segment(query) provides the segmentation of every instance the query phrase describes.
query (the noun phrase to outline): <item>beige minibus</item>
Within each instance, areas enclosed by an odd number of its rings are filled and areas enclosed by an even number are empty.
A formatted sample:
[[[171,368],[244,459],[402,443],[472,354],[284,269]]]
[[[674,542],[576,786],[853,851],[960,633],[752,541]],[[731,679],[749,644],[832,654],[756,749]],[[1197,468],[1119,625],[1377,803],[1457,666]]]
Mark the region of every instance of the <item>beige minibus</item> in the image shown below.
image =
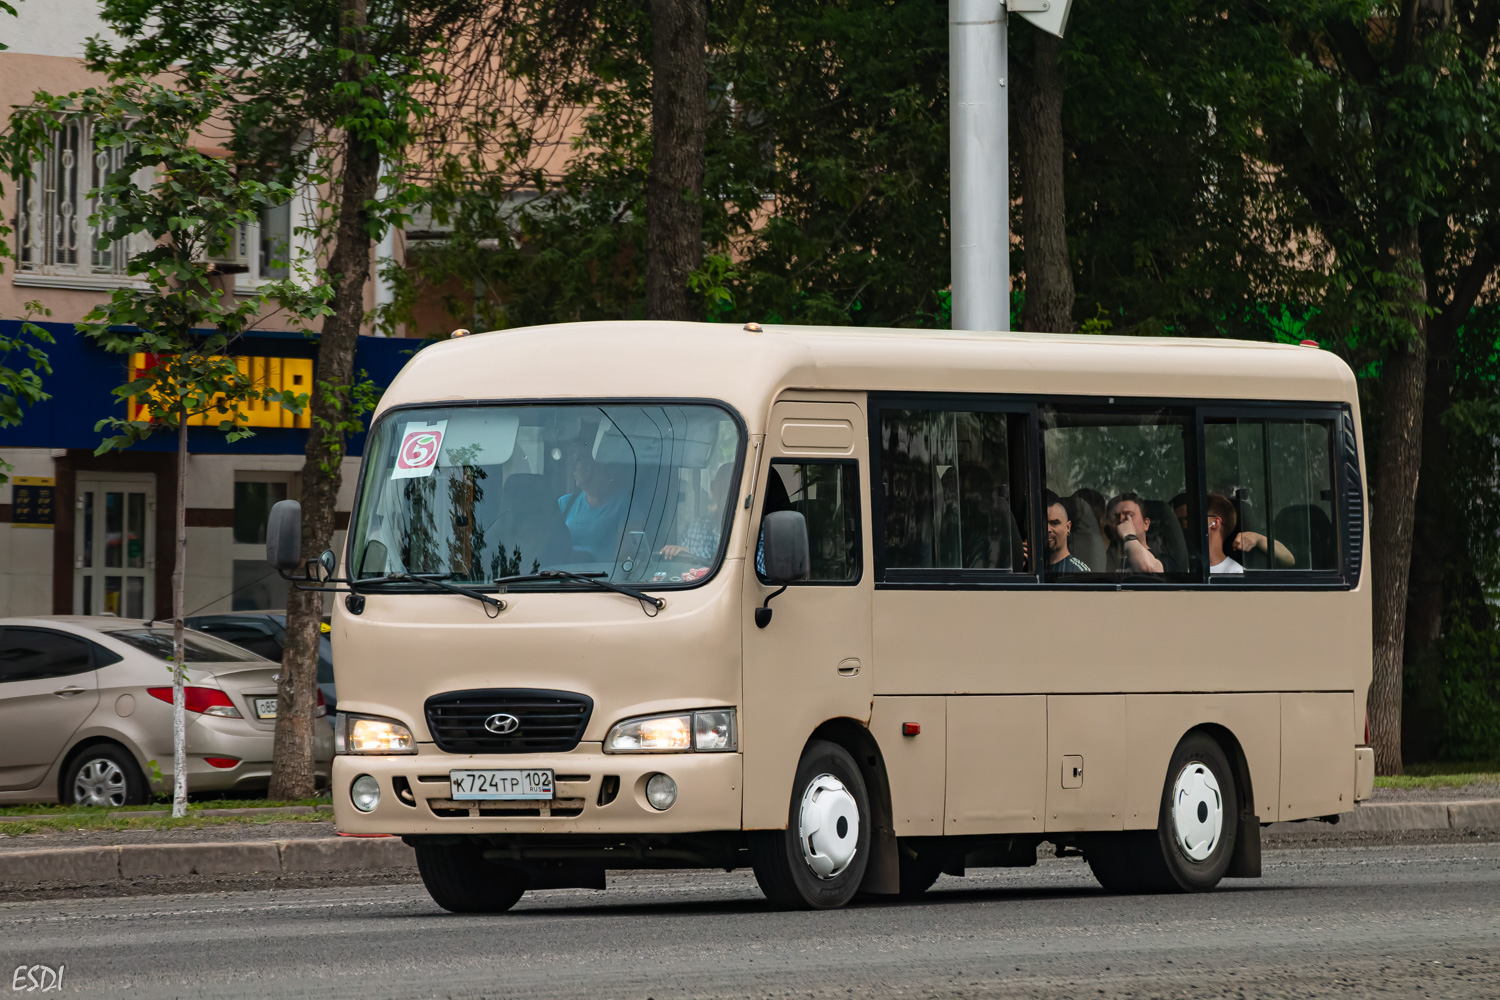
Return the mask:
[[[604,887],[606,870],[751,867],[769,900],[782,907],[837,908],[858,893],[912,895],[971,867],[1034,865],[1042,841],[1082,855],[1106,889],[1123,892],[1196,891],[1259,874],[1262,824],[1341,814],[1372,793],[1374,755],[1362,744],[1372,642],[1359,415],[1354,375],[1340,359],[1315,347],[1199,340],[601,321],[450,338],[415,355],[384,395],[370,429],[344,555],[315,561],[302,584],[337,590],[332,622],[339,693],[332,789],[340,831],[403,837],[435,902],[452,911],[504,911],[528,889]],[[268,556],[288,574],[298,563],[297,511],[290,500],[273,512]]]

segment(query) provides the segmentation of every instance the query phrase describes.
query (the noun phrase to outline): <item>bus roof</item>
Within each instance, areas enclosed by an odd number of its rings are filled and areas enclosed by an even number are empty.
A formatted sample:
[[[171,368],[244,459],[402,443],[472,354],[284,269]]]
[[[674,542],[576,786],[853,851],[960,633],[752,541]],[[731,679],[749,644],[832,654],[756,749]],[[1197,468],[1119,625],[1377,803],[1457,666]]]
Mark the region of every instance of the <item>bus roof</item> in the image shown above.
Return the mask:
[[[945,392],[1102,396],[1120,398],[1217,398],[1355,403],[1354,374],[1338,356],[1310,347],[1235,340],[766,325],[758,330],[731,324],[648,321],[604,321],[518,328],[450,339],[420,351],[404,368],[381,399],[381,409],[414,403],[585,398],[709,398],[731,403],[755,429],[782,390]]]

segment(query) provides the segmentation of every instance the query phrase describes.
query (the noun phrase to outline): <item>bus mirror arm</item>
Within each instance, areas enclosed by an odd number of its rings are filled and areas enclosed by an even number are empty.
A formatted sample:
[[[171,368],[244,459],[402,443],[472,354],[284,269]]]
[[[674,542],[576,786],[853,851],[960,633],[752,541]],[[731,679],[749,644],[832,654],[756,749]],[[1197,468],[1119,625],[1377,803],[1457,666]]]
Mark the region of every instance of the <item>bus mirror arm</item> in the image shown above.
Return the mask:
[[[788,586],[784,584],[767,596],[761,607],[754,609],[754,620],[757,627],[763,629],[767,627],[771,620],[773,611],[769,606],[771,600],[786,590]]]

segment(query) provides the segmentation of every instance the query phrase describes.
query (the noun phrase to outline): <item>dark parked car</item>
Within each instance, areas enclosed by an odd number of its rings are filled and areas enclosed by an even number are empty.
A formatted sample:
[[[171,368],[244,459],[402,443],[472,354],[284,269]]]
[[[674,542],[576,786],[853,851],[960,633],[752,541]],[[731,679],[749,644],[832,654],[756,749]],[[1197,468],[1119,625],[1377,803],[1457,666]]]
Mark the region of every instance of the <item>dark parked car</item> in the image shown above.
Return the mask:
[[[207,633],[246,649],[270,660],[281,662],[285,643],[285,613],[256,611],[201,615],[188,618],[184,621],[188,628]],[[332,718],[336,701],[336,694],[329,626],[325,620],[320,637],[317,682],[328,707],[328,718]]]

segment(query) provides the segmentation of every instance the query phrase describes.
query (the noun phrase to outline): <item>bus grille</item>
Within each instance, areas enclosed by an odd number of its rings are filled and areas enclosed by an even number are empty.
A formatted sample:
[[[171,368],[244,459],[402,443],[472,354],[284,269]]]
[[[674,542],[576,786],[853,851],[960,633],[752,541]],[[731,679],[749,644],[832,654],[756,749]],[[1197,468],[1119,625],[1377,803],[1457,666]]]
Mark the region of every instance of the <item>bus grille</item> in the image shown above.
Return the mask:
[[[494,689],[450,692],[431,697],[424,703],[428,728],[438,748],[449,753],[553,753],[570,751],[578,745],[591,715],[593,700],[584,695],[564,691],[525,689]],[[520,724],[511,732],[495,732],[486,728],[486,721],[497,715],[514,717]]]

